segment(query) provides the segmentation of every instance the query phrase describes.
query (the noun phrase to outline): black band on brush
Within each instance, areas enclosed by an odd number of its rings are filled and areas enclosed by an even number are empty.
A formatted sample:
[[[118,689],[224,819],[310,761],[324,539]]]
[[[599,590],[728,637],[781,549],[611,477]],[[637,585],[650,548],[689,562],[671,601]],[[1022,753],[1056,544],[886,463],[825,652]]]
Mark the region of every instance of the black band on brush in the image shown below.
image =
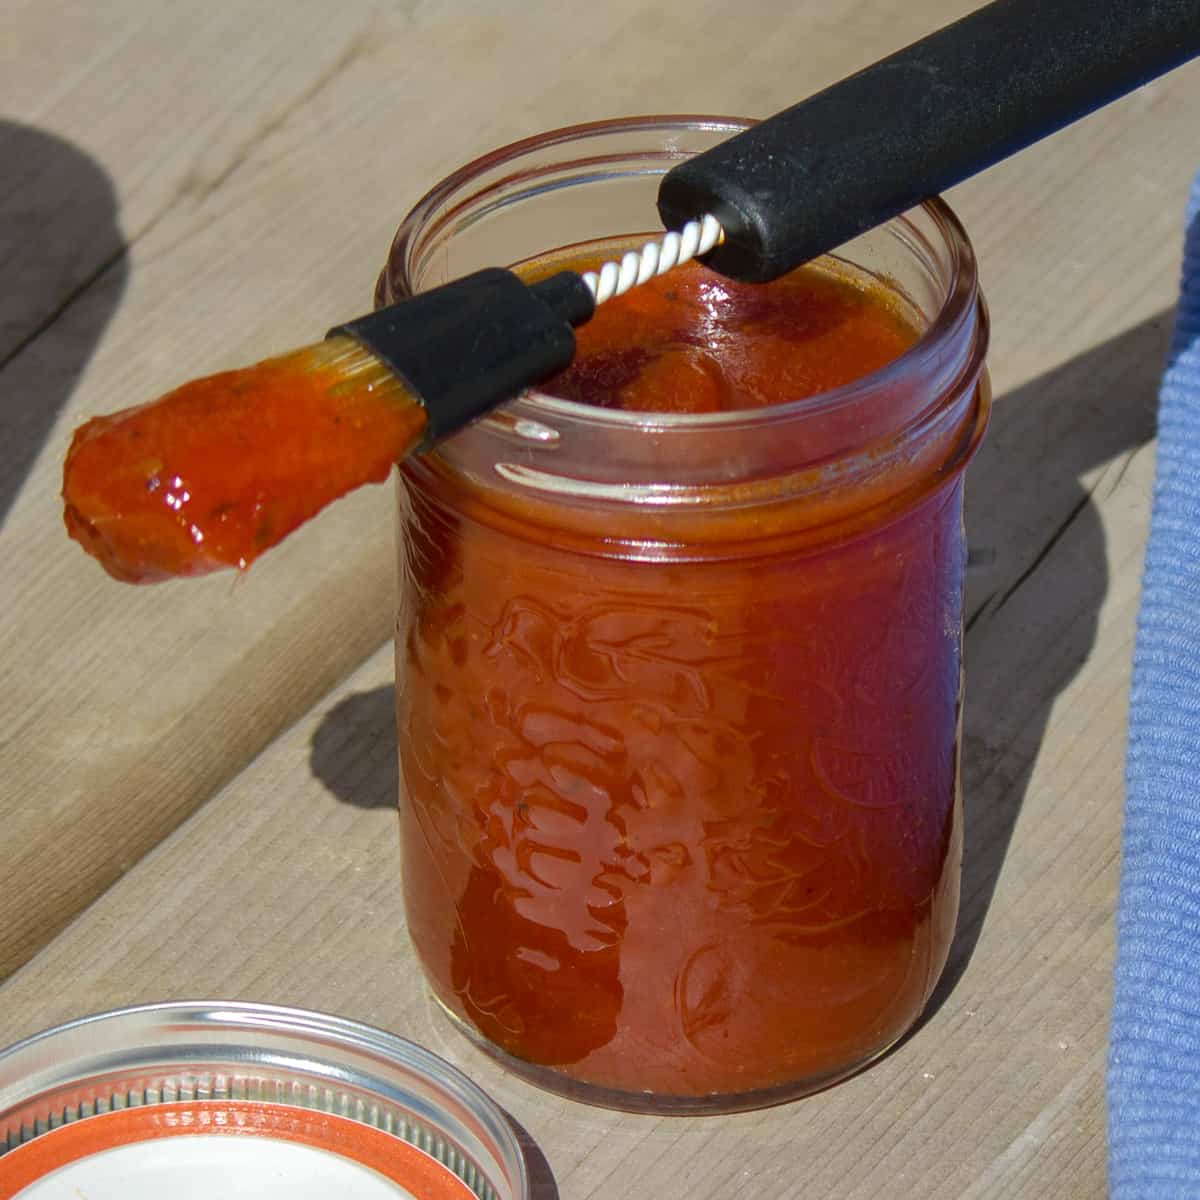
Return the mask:
[[[491,267],[330,330],[328,336],[350,336],[389,367],[415,393],[427,411],[426,446],[455,431],[526,388],[566,367],[574,356],[573,326],[589,318],[594,308],[591,293],[578,275],[566,271],[529,286],[510,271]]]

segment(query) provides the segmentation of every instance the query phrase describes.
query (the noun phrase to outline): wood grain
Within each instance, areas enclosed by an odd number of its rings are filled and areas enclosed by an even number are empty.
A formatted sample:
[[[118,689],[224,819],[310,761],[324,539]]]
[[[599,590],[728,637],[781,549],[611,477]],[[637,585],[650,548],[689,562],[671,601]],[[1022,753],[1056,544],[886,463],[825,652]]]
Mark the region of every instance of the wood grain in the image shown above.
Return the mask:
[[[105,1005],[181,995],[239,996],[339,1010],[413,1036],[468,1067],[542,1144],[564,1197],[731,1196],[1095,1197],[1104,1194],[1103,1078],[1129,660],[1152,479],[1154,396],[1169,330],[1200,100],[1200,71],[1187,67],[956,191],[952,198],[978,247],[993,325],[994,424],[968,479],[971,543],[993,557],[971,574],[964,770],[969,829],[963,914],[952,963],[924,1026],[878,1066],[821,1096],[763,1114],[691,1121],[625,1117],[558,1101],[505,1077],[438,1022],[415,975],[399,905],[390,709],[391,514],[386,489],[371,489],[336,507],[245,576],[135,590],[111,583],[62,536],[56,493],[69,430],[85,416],[149,398],[184,378],[305,342],[364,307],[398,218],[434,179],[478,152],[548,126],[616,114],[667,110],[766,114],[969,9],[957,0],[857,0],[839,5],[748,0],[736,12],[715,0],[511,5],[471,0],[328,4],[277,0],[237,5],[0,1],[0,413],[0,613],[0,882],[0,977],[25,963],[0,990],[0,1042]]]

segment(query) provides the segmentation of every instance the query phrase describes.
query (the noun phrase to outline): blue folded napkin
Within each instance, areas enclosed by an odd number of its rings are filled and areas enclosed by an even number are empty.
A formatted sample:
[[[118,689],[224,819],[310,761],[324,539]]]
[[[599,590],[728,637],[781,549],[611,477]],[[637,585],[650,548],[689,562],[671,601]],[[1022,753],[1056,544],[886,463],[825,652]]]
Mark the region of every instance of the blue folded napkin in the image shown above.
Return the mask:
[[[1110,1189],[1115,1199],[1200,1197],[1200,176],[1189,201],[1181,298],[1170,356],[1160,395],[1156,482],[1137,633],[1130,709],[1122,863],[1117,919],[1117,952],[1108,1073]]]

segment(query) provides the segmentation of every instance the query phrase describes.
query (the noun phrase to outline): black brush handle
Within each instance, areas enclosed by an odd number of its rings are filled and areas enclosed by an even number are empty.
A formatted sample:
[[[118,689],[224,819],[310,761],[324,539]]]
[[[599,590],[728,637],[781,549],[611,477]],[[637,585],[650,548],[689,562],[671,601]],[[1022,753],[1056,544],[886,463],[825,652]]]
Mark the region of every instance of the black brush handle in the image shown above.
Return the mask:
[[[668,229],[710,212],[722,222],[727,239],[704,260],[717,271],[748,282],[772,279],[976,173],[1200,54],[1200,0],[999,0],[671,170],[661,181],[659,211]]]

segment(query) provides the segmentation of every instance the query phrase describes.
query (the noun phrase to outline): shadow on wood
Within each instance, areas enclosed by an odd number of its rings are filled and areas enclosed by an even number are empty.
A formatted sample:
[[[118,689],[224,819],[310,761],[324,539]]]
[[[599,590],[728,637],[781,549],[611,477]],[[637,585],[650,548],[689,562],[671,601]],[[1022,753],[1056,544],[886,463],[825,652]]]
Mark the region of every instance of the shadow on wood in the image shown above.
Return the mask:
[[[361,808],[396,806],[398,801],[398,768],[393,687],[388,686],[346,696],[325,717],[312,737],[310,749],[310,766],[314,775],[340,801]]]
[[[522,1125],[509,1113],[505,1110],[505,1116],[518,1140],[524,1157],[530,1185],[529,1200],[559,1200],[559,1192],[550,1166],[542,1150]]]
[[[965,835],[962,905],[950,960],[923,1018],[923,1024],[949,996],[970,961],[992,899],[1054,703],[1087,659],[1095,640],[1098,615],[1109,585],[1105,540],[1098,507],[1080,480],[1100,464],[1113,463],[1103,480],[1106,489],[1115,486],[1130,457],[1153,437],[1158,385],[1165,362],[1174,315],[1169,309],[997,399],[991,428],[968,478],[968,530],[972,546],[996,550],[993,567],[969,580],[963,760]]]
[[[0,120],[0,158],[5,186],[0,191],[0,428],[0,527],[121,298],[127,279],[126,245],[118,226],[116,194],[109,176],[95,160],[65,140],[26,125]],[[17,386],[11,366],[23,354],[38,355],[36,394]]]

